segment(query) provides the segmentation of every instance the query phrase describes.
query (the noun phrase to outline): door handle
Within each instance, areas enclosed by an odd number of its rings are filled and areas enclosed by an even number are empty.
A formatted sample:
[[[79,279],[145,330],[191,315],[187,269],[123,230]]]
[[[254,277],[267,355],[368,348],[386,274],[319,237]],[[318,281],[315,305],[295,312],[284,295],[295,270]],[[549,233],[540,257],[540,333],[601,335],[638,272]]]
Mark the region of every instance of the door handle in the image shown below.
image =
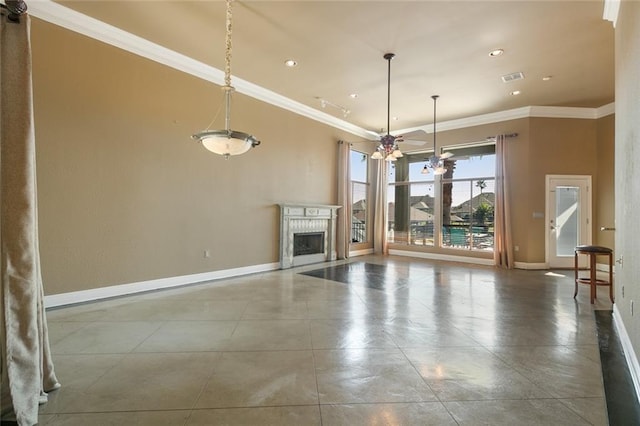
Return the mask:
[[[602,227],[601,226],[600,231],[615,231],[615,228],[613,227]]]

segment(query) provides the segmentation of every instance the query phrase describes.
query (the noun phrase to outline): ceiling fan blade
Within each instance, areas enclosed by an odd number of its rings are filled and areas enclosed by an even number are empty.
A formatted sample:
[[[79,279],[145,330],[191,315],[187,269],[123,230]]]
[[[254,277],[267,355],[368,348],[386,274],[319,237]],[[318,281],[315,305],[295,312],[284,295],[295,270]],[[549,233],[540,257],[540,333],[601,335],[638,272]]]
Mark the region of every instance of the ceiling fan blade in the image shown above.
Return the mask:
[[[400,140],[397,142],[401,145],[411,146],[415,147],[419,147],[425,145],[426,143],[425,141],[415,140],[408,140],[404,139],[406,140]]]
[[[426,132],[423,130],[419,129],[414,131],[403,134],[397,137],[404,139],[405,141],[408,140],[414,140],[418,141],[427,142],[428,140],[428,136]]]
[[[453,157],[454,155],[453,153],[449,152],[445,152],[438,157],[442,159],[447,159]]]

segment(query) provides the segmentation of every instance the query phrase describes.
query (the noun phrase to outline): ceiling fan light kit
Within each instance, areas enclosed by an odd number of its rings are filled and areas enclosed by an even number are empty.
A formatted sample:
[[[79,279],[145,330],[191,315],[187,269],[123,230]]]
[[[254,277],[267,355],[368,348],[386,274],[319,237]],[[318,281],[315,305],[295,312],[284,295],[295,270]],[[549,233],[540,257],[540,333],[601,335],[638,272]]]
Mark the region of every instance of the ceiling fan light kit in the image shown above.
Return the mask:
[[[231,95],[234,89],[231,85],[231,67],[232,45],[232,11],[231,2],[234,0],[226,0],[226,38],[225,61],[225,84],[222,88],[224,93],[225,109],[225,128],[222,130],[210,130],[208,129],[193,135],[192,138],[198,140],[206,149],[227,159],[231,156],[242,154],[259,145],[260,141],[252,135],[239,131],[231,130],[230,123],[231,101]]]

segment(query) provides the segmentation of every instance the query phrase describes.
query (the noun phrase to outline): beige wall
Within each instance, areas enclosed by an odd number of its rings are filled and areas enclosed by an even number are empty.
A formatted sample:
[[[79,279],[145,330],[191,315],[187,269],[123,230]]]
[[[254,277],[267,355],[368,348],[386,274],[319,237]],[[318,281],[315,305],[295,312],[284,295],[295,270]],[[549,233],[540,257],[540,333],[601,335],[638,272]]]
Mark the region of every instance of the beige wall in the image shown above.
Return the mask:
[[[42,267],[46,294],[55,294],[132,282],[278,262],[279,215],[277,202],[336,203],[336,141],[349,136],[332,128],[236,93],[233,99],[232,128],[258,135],[263,144],[248,154],[225,161],[192,141],[189,135],[206,127],[220,106],[222,97],[219,87],[104,44],[34,19],[32,32]],[[214,128],[224,127],[220,116]],[[204,250],[210,250],[211,258],[204,258]]]
[[[615,116],[611,115],[598,120],[597,157],[597,179],[594,180],[594,196],[597,201],[594,206],[594,244],[612,248],[615,248],[615,232],[611,231],[600,231],[601,227],[611,228],[615,227],[615,184],[614,180],[615,174]]]
[[[232,128],[256,134],[264,143],[244,156],[225,160],[210,153],[189,138],[207,125],[223,102],[219,87],[104,44],[34,19],[32,30],[41,245],[45,294],[57,294],[106,286],[277,262],[279,223],[277,202],[336,203],[336,141],[358,139],[348,134],[239,94],[234,95]],[[530,263],[544,262],[544,219],[533,219],[533,212],[544,212],[544,174],[589,174],[600,177],[612,173],[607,145],[613,140],[612,117],[599,120],[575,120],[528,118],[438,133],[439,145],[475,142],[500,133],[518,133],[518,137],[508,141],[514,244],[519,246],[515,261]],[[612,178],[599,181],[597,195],[607,194],[610,203]],[[613,217],[612,207],[595,210],[598,218]],[[223,126],[220,116],[214,128]],[[206,249],[212,254],[210,258],[203,257]]]
[[[616,268],[616,283],[615,287],[616,307],[620,314],[636,354],[640,351],[640,295],[640,262],[638,258],[640,251],[640,227],[638,217],[640,210],[640,121],[640,81],[637,74],[640,67],[640,2],[632,1],[622,1],[615,33],[616,84],[615,163],[615,184],[616,225],[615,240],[617,257],[624,256],[623,266]],[[636,305],[632,316],[631,304],[635,301]]]

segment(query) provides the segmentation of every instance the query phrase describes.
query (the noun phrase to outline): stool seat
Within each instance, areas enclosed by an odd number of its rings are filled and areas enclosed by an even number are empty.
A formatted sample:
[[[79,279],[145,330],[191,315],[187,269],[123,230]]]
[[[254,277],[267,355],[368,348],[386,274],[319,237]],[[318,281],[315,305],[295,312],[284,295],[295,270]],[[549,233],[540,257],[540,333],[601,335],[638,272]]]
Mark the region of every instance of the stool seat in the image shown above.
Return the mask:
[[[575,251],[585,252],[596,253],[601,253],[605,254],[608,253],[612,253],[612,249],[611,249],[607,247],[600,246],[586,245],[580,245],[575,247]]]
[[[585,284],[590,285],[591,289],[590,296],[590,301],[592,305],[596,297],[597,290],[597,286],[609,286],[609,296],[612,303],[614,303],[613,294],[613,250],[607,247],[588,245],[580,245],[575,247],[574,254],[575,286],[574,299],[577,295],[578,291],[578,284]],[[597,256],[607,256],[609,264],[609,280],[596,279],[596,260]],[[589,277],[579,277],[578,272],[578,256],[580,254],[589,256]]]

